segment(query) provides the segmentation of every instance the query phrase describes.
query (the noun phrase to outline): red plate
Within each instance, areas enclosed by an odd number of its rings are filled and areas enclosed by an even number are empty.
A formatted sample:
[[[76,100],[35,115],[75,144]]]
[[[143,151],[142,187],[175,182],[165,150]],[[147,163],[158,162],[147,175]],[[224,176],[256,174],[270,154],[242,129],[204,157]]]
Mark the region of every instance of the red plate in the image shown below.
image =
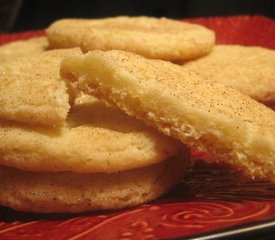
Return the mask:
[[[193,234],[207,234],[208,238],[196,238],[200,239],[232,239],[223,237],[232,235],[235,239],[244,231],[253,233],[255,238],[258,231],[262,229],[262,234],[266,234],[270,229],[274,230],[275,204],[275,187],[266,182],[243,179],[239,173],[231,171],[223,166],[219,166],[213,163],[206,163],[199,160],[195,165],[194,170],[187,175],[186,181],[181,183],[175,190],[158,200],[132,209],[110,212],[87,213],[78,215],[51,215],[23,213],[0,207],[0,240],[23,239],[68,239],[72,240],[81,239],[154,239],[180,237],[191,240]],[[275,49],[275,21],[259,16],[235,16],[222,18],[220,17],[188,19],[189,22],[200,23],[216,31],[218,43],[231,43],[247,45],[256,45]],[[0,35],[0,43],[18,39],[24,39],[34,36],[43,35],[44,31],[34,31],[17,34]],[[208,160],[206,155],[193,152],[194,158]],[[213,234],[214,230],[223,231],[217,235]],[[273,239],[270,234],[268,239]],[[250,224],[248,227],[242,224]]]

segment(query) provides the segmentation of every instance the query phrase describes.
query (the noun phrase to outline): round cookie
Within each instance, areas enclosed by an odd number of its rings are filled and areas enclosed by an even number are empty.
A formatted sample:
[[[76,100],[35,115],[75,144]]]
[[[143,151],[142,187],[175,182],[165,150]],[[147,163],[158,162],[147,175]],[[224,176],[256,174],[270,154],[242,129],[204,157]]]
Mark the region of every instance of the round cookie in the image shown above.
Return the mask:
[[[180,66],[165,61],[148,59],[133,53],[115,50],[105,51],[94,50],[83,56],[65,58],[61,65],[61,74],[69,81],[73,82],[73,86],[81,89],[90,94],[94,95],[103,100],[118,107],[129,114],[142,120],[149,125],[153,126],[163,133],[181,141],[188,146],[208,152],[216,157],[217,161],[222,161],[239,169],[253,178],[263,178],[275,182],[275,112],[260,103],[232,88],[210,80],[206,80],[199,75],[185,69]]]
[[[215,36],[214,32],[200,25],[164,18],[144,17],[146,16],[134,17],[121,16],[102,19],[62,19],[51,24],[47,30],[47,35],[49,42],[51,48],[60,48],[79,47],[85,52],[96,49],[105,50],[117,49],[137,53],[146,57],[167,60],[181,60],[194,59],[205,55],[210,52],[215,42]]]
[[[34,37],[36,38],[31,38],[27,40],[21,40],[15,41],[1,45],[0,48],[0,64],[23,57],[31,57],[41,53],[47,50],[48,48],[48,41],[46,37]]]
[[[204,57],[193,61],[187,62],[183,65],[183,67],[196,73],[201,75],[205,79],[213,80],[232,87],[248,95],[256,100],[266,103],[275,103],[275,51],[273,50],[260,47],[252,47],[236,45],[216,45],[211,52],[211,53]]]
[[[75,105],[71,109],[64,125],[60,128],[51,128],[30,126],[8,121],[0,121],[0,165],[4,165],[32,171],[68,171],[84,173],[99,172],[115,172],[152,165],[179,154],[183,148],[182,143],[164,135],[140,121],[128,116],[119,110],[107,106],[102,102],[90,99],[86,99]]]
[[[99,173],[83,174],[68,172],[53,173],[45,172],[38,173],[19,170],[7,167],[0,167],[0,187],[1,191],[0,198],[0,204],[17,210],[46,213],[73,213],[77,212],[101,210],[119,209],[137,205],[157,198],[168,191],[181,181],[188,166],[189,160],[188,150],[184,148],[184,151],[178,156],[148,167],[131,170],[115,173]]]

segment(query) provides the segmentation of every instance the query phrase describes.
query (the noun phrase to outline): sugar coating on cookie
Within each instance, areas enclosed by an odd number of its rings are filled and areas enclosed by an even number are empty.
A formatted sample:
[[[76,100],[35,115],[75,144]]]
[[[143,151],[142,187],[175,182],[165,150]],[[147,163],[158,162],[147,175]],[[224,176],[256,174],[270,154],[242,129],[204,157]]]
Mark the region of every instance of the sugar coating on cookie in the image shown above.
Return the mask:
[[[71,109],[63,126],[58,128],[40,127],[30,126],[8,121],[0,121],[0,164],[21,169],[32,171],[50,171],[54,172],[67,171],[84,173],[103,172],[115,172],[148,166],[163,161],[168,158],[178,155],[184,147],[182,143],[164,135],[152,128],[147,126],[142,122],[128,116],[120,110],[112,108],[95,99],[88,98],[74,105]]]
[[[17,58],[34,56],[43,52],[47,50],[48,48],[48,41],[47,39],[44,35],[43,37],[37,37],[31,38],[27,40],[20,40],[14,41],[4,44],[0,46],[0,64],[2,64],[6,62],[11,61]]]
[[[114,173],[99,173],[83,174],[68,172],[50,173],[52,172],[31,172],[0,166],[0,187],[1,191],[0,200],[1,205],[22,211],[40,212],[47,213],[73,213],[77,212],[119,209],[137,205],[153,200],[166,193],[174,187],[182,180],[189,165],[189,153],[186,148],[179,156],[171,158],[157,164],[142,168]]]
[[[20,58],[0,65],[0,119],[12,120],[25,123],[52,126],[59,126],[63,124],[65,120],[70,107],[68,93],[64,81],[61,80],[59,73],[60,63],[63,58],[68,55],[76,55],[80,53],[80,49],[67,49],[63,50],[55,50],[45,52],[33,57],[25,58]]]
[[[49,42],[51,48],[62,48],[75,47],[79,46],[85,52],[96,49],[105,50],[119,49],[140,54],[149,58],[154,58],[166,60],[179,60],[194,59],[205,55],[210,52],[215,42],[215,35],[213,31],[202,26],[181,21],[163,18],[144,17],[146,16],[134,17],[121,16],[102,19],[62,19],[51,24],[47,30],[47,35]]]
[[[200,76],[177,65],[165,61],[148,59],[135,54],[116,50],[104,52],[97,50],[83,56],[68,58],[63,61],[61,67],[62,74],[77,87],[106,101],[120,108],[130,115],[134,116],[155,127],[165,134],[180,140],[188,146],[197,148],[212,154],[219,160],[236,167],[252,177],[264,178],[275,181],[275,127],[274,123],[275,112],[247,96],[231,88],[216,82],[204,79]]]
[[[252,46],[228,45],[216,45],[211,52],[211,53],[204,57],[183,64],[184,68],[189,69],[199,74],[204,78],[213,80],[229,86],[231,86],[259,101],[267,103],[275,102],[275,51],[273,50],[260,47]]]

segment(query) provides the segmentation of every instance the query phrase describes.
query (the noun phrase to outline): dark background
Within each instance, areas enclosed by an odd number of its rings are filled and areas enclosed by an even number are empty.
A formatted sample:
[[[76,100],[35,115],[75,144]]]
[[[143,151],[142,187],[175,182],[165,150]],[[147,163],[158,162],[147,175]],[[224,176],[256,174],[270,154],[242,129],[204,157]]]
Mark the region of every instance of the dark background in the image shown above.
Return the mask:
[[[38,0],[0,0],[0,30],[3,32],[14,32],[45,28],[53,21],[60,18],[71,17],[94,18],[122,15],[133,15],[164,16],[172,18],[190,18],[197,17],[218,16],[241,15],[247,14],[254,15],[263,15],[275,19],[275,0],[89,0],[73,0],[69,1],[61,0],[50,0],[46,1]]]

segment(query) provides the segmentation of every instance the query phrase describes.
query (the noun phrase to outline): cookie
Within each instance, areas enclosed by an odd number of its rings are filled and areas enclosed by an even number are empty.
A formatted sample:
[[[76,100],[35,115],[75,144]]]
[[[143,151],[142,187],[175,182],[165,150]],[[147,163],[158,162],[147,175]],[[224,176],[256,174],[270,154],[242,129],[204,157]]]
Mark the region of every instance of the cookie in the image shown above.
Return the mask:
[[[47,171],[55,172],[66,171],[84,173],[99,172],[108,173],[143,167],[158,163],[167,159],[178,155],[183,148],[182,143],[164,135],[152,128],[147,126],[142,122],[128,116],[119,110],[107,106],[102,102],[90,99],[86,99],[81,103],[76,103],[70,111],[63,127],[57,128],[41,127],[7,121],[0,121],[0,164],[25,170],[42,172]]]
[[[141,16],[137,17],[120,16],[102,19],[62,19],[55,22],[48,27],[47,31],[47,35],[49,42],[51,48],[59,48],[80,47],[85,52],[96,49],[105,50],[117,49],[137,53],[147,57],[168,60],[181,60],[194,59],[205,55],[210,52],[215,42],[215,35],[213,31],[199,25],[165,18],[157,18]]]
[[[186,149],[178,157],[174,157],[154,165],[142,168],[114,173],[97,173],[83,174],[68,172],[62,172],[56,173],[44,172],[40,173],[24,171],[13,168],[5,167],[0,167],[0,187],[1,191],[0,198],[0,204],[9,207],[22,211],[40,212],[47,213],[70,213],[101,210],[119,209],[137,205],[157,198],[170,190],[181,181],[188,166],[189,160],[188,150]]]
[[[34,56],[43,52],[47,50],[48,48],[48,41],[46,37],[34,37],[36,38],[31,38],[27,40],[20,40],[11,42],[0,46],[0,64],[22,57],[29,57]]]
[[[210,54],[202,58],[193,61],[187,62],[183,65],[184,68],[192,70],[206,79],[210,79],[232,87],[253,98],[261,102],[268,103],[275,102],[275,51],[273,50],[260,47],[252,47],[236,45],[216,45],[213,49]]]
[[[115,50],[107,52],[96,50],[85,55],[64,59],[61,65],[61,74],[69,81],[76,83],[79,88],[122,109],[130,115],[135,116],[167,135],[171,136],[181,141],[188,146],[207,152],[215,156],[218,161],[222,161],[241,170],[253,178],[262,178],[275,181],[275,112],[260,103],[232,88],[216,82],[205,79],[200,76],[177,65],[165,61],[148,59],[132,53]]]
[[[65,120],[70,107],[68,93],[64,81],[61,80],[59,73],[60,63],[64,56],[71,55],[76,55],[80,53],[80,49],[67,49],[63,50],[55,50],[45,52],[33,57],[27,58],[20,58],[0,65],[0,119],[12,120],[25,123],[52,126],[59,126],[63,124]]]

